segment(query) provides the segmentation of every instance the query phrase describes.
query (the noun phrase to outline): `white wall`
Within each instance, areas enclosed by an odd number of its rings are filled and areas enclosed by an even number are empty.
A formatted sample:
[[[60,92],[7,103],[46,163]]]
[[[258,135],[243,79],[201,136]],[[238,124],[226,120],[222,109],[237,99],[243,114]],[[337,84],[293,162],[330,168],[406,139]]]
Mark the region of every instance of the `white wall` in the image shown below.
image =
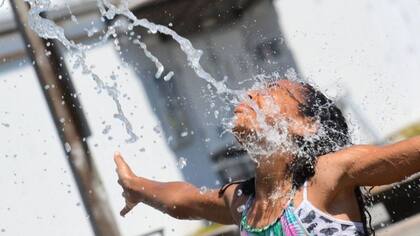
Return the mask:
[[[29,63],[20,66],[16,63],[12,69],[0,64],[0,141],[1,145],[0,152],[0,235],[4,236],[35,235],[66,235],[70,236],[77,235],[84,236],[93,234],[73,177],[63,151],[46,103],[43,96],[34,71]]]
[[[415,0],[399,1],[381,1],[365,0],[345,1],[323,0],[274,0],[275,5],[280,17],[280,23],[285,34],[287,41],[304,76],[308,77],[317,83],[323,89],[332,88],[342,94],[347,89],[354,103],[358,105],[372,127],[383,137],[407,125],[412,122],[420,120],[420,113],[418,109],[420,97],[420,2]]]

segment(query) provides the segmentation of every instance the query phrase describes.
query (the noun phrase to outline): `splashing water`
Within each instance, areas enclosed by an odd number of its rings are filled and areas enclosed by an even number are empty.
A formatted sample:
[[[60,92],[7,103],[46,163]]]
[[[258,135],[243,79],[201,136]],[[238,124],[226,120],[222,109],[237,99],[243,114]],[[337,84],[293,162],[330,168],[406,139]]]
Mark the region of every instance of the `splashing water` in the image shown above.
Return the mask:
[[[245,205],[241,205],[237,208],[237,212],[240,213],[244,212],[246,210],[246,206]]]
[[[229,89],[223,81],[219,81],[214,78],[206,71],[201,66],[200,62],[203,52],[194,48],[192,44],[188,39],[181,37],[178,33],[171,29],[165,26],[156,24],[151,22],[146,19],[139,19],[129,10],[128,5],[128,0],[123,0],[119,6],[117,7],[108,0],[98,0],[98,6],[102,14],[110,20],[111,20],[117,15],[125,16],[132,21],[131,25],[128,27],[132,28],[136,26],[140,26],[146,28],[152,33],[156,34],[158,32],[170,36],[179,44],[182,51],[186,54],[189,65],[195,72],[199,77],[203,79],[210,84],[215,88],[218,94],[226,93],[229,94],[237,94],[237,91]]]
[[[187,165],[187,159],[183,157],[180,157],[177,162],[177,167],[180,169],[182,169],[186,167]]]
[[[49,10],[51,4],[50,0],[24,0],[31,5],[29,13],[29,27],[41,37],[47,39],[54,39],[60,41],[69,52],[71,56],[75,58],[74,69],[81,67],[84,74],[90,75],[94,82],[96,82],[98,93],[105,90],[115,103],[118,113],[113,116],[120,120],[124,125],[129,137],[126,141],[130,143],[137,141],[138,137],[133,131],[132,125],[125,115],[123,110],[119,101],[119,92],[116,85],[110,86],[100,79],[86,63],[86,51],[92,48],[105,43],[112,36],[116,37],[115,28],[123,27],[120,21],[116,21],[113,26],[109,27],[107,31],[100,41],[92,45],[77,44],[67,39],[65,35],[64,29],[60,27],[50,20],[40,16],[40,14]],[[103,16],[110,20],[114,19],[116,15],[121,15],[126,17],[133,22],[127,27],[131,29],[138,25],[146,28],[153,33],[157,32],[171,36],[180,45],[182,50],[186,53],[189,64],[200,78],[204,79],[215,87],[218,94],[226,93],[229,94],[238,94],[238,92],[228,89],[223,80],[219,82],[203,69],[199,62],[203,52],[194,48],[189,40],[185,39],[169,28],[165,26],[155,24],[145,19],[138,19],[128,8],[128,1],[122,1],[119,7],[114,6],[110,1],[104,0],[105,1],[98,0],[97,3],[100,11]],[[153,61],[157,68],[156,77],[159,78],[163,72],[164,68],[157,58],[148,51],[145,44],[138,40],[133,42],[140,45],[147,57]],[[169,72],[163,79],[168,82],[174,75],[174,72]]]
[[[199,193],[203,195],[204,194],[208,192],[209,190],[209,188],[205,186],[201,186],[199,190]]]
[[[217,80],[204,70],[200,63],[203,52],[195,48],[190,41],[166,26],[156,24],[144,19],[139,19],[128,9],[128,0],[123,0],[118,6],[114,5],[108,0],[97,0],[97,5],[102,16],[111,21],[117,16],[122,16],[129,20],[128,25],[117,19],[106,31],[99,41],[91,45],[77,44],[67,39],[63,29],[50,20],[44,18],[39,15],[50,8],[50,0],[24,0],[30,3],[31,7],[29,14],[29,26],[41,37],[48,39],[55,39],[61,42],[75,60],[74,69],[81,68],[83,73],[89,75],[96,84],[98,93],[104,91],[113,99],[118,112],[113,116],[122,122],[129,137],[126,141],[130,143],[134,142],[138,139],[130,122],[125,115],[119,100],[120,94],[116,83],[112,85],[105,83],[86,63],[86,51],[96,46],[104,44],[112,37],[117,38],[116,29],[132,30],[136,27],[144,27],[154,34],[160,33],[172,37],[178,44],[187,57],[188,64],[199,77],[208,83],[209,99],[219,99],[231,105],[237,105],[240,101],[244,101],[256,112],[256,122],[261,130],[255,135],[249,135],[242,144],[252,156],[268,156],[282,148],[293,152],[297,152],[295,144],[290,138],[288,127],[291,122],[286,118],[281,118],[274,124],[267,124],[267,117],[255,101],[248,98],[246,90],[232,90],[226,84],[226,78]],[[155,78],[158,79],[162,77],[164,70],[163,64],[147,48],[146,44],[140,41],[141,36],[137,36],[133,41],[156,66]],[[270,75],[261,75],[254,78],[256,82],[252,89],[267,88],[267,83],[284,77],[275,73]],[[265,96],[264,101],[274,113],[278,113],[280,109],[271,96]],[[284,76],[291,81],[300,81],[293,69],[289,69]],[[223,121],[227,131],[232,131],[234,124],[232,118]],[[164,82],[171,80],[175,74],[171,70],[163,78]],[[212,112],[217,119],[219,115],[218,110]],[[179,135],[183,137],[188,136],[188,132],[184,132]],[[215,103],[211,102],[210,108],[215,109]],[[118,41],[116,41],[116,48],[119,48]],[[263,140],[265,145],[258,145]],[[318,133],[323,132],[322,127]]]
[[[91,46],[87,46],[82,44],[77,44],[67,39],[65,35],[64,29],[55,24],[54,22],[48,19],[41,17],[40,14],[49,10],[51,4],[50,0],[24,0],[29,3],[31,7],[29,12],[28,21],[30,27],[34,31],[41,37],[47,39],[54,39],[60,41],[69,52],[71,56],[76,59],[73,68],[76,69],[82,67],[83,74],[89,75],[97,85],[97,92],[100,93],[103,89],[112,98],[117,108],[118,113],[114,115],[114,118],[119,119],[123,124],[129,137],[125,142],[132,143],[138,140],[138,136],[133,131],[132,125],[125,115],[120,102],[119,101],[119,97],[120,93],[117,88],[117,85],[110,86],[100,79],[86,63],[86,56],[85,52],[91,48],[105,43],[110,36],[115,35],[115,28],[122,24],[118,21],[112,26],[108,30],[102,40]]]
[[[154,56],[147,48],[146,44],[142,42],[137,39],[135,39],[134,38],[133,43],[139,45],[142,50],[143,48],[143,50],[145,54],[155,65],[157,69],[155,76],[156,79],[160,78],[164,70],[164,67],[157,57]]]
[[[72,149],[71,145],[67,142],[65,144],[65,149],[67,153],[70,153]]]

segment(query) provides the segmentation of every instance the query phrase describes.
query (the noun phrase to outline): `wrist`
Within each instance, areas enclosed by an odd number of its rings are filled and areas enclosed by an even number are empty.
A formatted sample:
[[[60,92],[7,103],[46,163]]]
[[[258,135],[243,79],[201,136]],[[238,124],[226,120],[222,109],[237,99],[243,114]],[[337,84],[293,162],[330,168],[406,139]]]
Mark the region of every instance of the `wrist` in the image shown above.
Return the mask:
[[[145,189],[144,182],[142,178],[141,177],[133,176],[132,176],[129,181],[128,187],[134,194],[138,201],[142,201]]]

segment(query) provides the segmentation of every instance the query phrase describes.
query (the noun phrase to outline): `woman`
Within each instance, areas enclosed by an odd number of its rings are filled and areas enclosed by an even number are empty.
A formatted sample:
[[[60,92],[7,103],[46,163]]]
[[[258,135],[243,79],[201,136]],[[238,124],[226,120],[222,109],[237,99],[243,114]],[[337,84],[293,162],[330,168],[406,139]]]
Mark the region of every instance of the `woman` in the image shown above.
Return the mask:
[[[248,97],[235,108],[235,123],[233,131],[239,142],[250,151],[252,158],[257,162],[254,179],[242,182],[232,183],[224,187],[219,191],[213,190],[202,193],[196,187],[184,182],[161,183],[136,176],[117,152],[115,158],[120,184],[123,188],[126,205],[121,212],[122,217],[136,205],[142,202],[179,219],[204,219],[224,224],[238,224],[242,235],[366,235],[370,233],[366,227],[363,202],[359,186],[375,186],[394,183],[420,171],[420,137],[414,138],[398,143],[381,147],[369,145],[351,145],[346,122],[340,110],[321,93],[308,84],[284,80],[280,80],[263,89],[250,91]]]

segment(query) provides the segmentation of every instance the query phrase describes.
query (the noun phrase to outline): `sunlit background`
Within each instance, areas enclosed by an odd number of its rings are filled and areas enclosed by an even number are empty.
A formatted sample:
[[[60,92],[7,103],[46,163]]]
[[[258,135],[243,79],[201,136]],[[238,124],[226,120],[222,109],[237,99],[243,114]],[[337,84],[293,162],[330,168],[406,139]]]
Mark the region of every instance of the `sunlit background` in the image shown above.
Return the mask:
[[[420,1],[414,0],[401,1],[265,0],[200,1],[132,0],[130,7],[134,14],[171,27],[205,53],[200,64],[217,79],[227,78],[227,84],[233,88],[241,88],[243,82],[261,74],[284,73],[293,68],[300,78],[310,81],[339,103],[349,119],[355,143],[383,144],[420,134],[420,29]],[[208,85],[189,68],[185,55],[173,40],[165,36],[151,34],[138,27],[131,32],[120,31],[105,44],[87,51],[88,63],[96,74],[109,83],[119,85],[121,106],[140,139],[134,143],[126,143],[127,134],[121,121],[114,118],[117,108],[111,98],[104,93],[98,93],[91,78],[74,67],[69,51],[59,46],[59,52],[67,66],[73,84],[91,134],[85,139],[103,186],[101,194],[109,205],[120,235],[201,235],[237,235],[235,227],[214,225],[208,222],[175,220],[147,206],[139,206],[125,218],[118,216],[123,203],[112,157],[115,150],[120,150],[138,175],[161,181],[186,180],[203,189],[217,187],[229,181],[252,176],[253,167],[245,153],[238,148],[231,135],[223,133],[222,119],[230,114],[214,115],[203,89]],[[16,24],[9,1],[0,1],[0,144],[0,235],[95,235],[94,231],[64,148],[43,92],[54,87],[40,85],[31,60],[26,53],[27,47]],[[374,189],[371,210],[377,235],[417,235],[420,230],[420,194],[416,177],[406,183]],[[65,29],[67,37],[77,42],[88,44],[97,41],[102,31],[112,23],[102,20],[95,1],[78,0],[64,1],[53,0],[54,10],[46,15]],[[138,46],[131,43],[132,35],[141,35],[148,48],[165,65],[165,73],[172,71],[176,74],[170,81],[154,79],[156,67]]]

